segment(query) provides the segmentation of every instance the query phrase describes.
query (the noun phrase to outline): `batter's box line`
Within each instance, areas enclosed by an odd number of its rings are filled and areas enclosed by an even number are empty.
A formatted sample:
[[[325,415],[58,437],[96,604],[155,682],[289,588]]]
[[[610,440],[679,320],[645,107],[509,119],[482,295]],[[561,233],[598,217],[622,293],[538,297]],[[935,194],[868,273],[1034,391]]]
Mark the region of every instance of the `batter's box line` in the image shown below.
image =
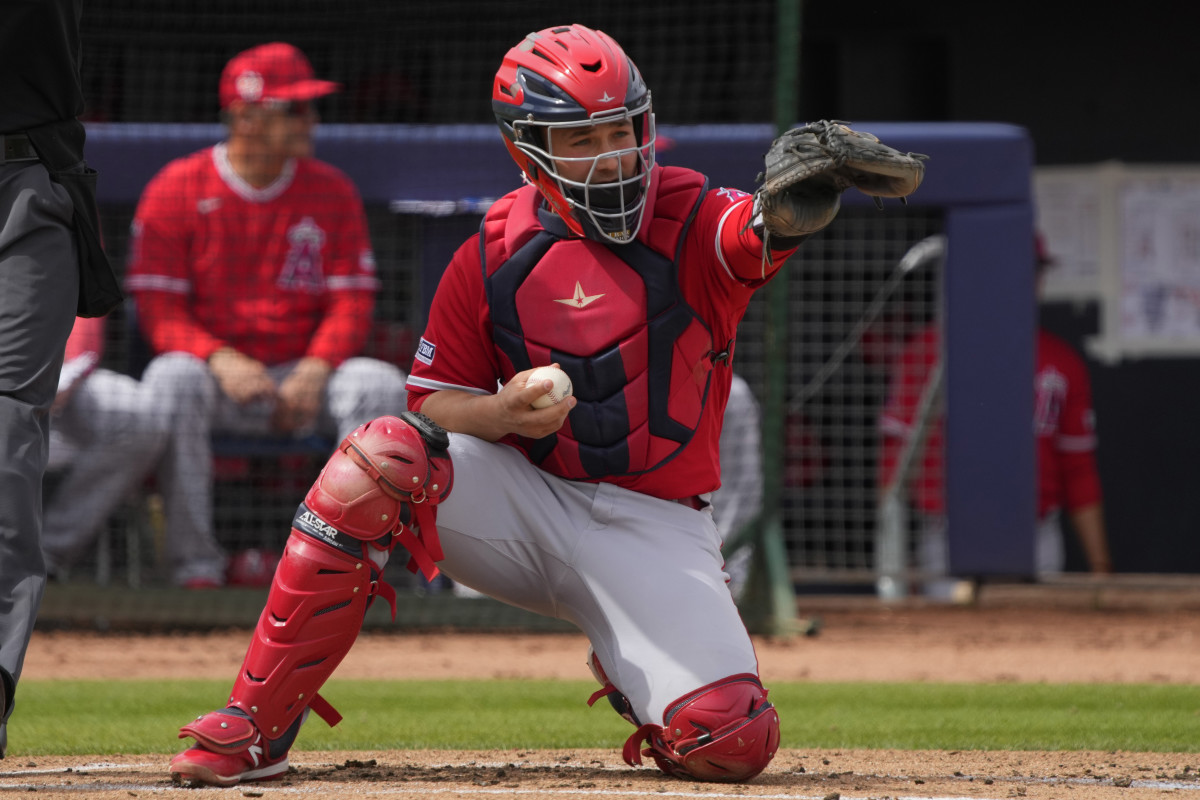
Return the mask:
[[[113,771],[123,769],[136,769],[156,767],[158,763],[121,764],[110,762],[100,762],[95,763],[43,769],[29,768],[7,771],[0,771],[0,778],[15,777],[34,775],[69,774],[74,773],[100,771]]]

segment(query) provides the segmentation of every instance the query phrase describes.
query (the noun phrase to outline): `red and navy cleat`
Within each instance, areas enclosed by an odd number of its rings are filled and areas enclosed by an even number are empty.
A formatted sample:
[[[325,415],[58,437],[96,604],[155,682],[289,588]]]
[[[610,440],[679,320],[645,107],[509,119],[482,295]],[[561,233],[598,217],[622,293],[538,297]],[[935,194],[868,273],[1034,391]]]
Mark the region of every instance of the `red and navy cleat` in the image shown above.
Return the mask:
[[[231,710],[220,710],[203,715],[181,729],[180,738],[190,736],[196,740],[196,744],[174,757],[169,767],[172,780],[177,783],[229,787],[242,783],[278,779],[287,773],[289,768],[286,747],[276,757],[272,757],[270,744],[249,718]]]

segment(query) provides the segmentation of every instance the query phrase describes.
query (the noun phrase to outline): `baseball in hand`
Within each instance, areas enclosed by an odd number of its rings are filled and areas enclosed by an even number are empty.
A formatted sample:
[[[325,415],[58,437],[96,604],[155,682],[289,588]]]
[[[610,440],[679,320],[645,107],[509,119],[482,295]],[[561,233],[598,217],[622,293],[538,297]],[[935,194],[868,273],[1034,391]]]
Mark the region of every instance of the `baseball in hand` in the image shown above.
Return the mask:
[[[573,387],[570,379],[566,373],[558,367],[546,366],[535,369],[528,378],[525,385],[536,384],[549,380],[553,382],[553,388],[547,393],[536,398],[531,402],[534,408],[544,408],[561,402],[573,394]]]

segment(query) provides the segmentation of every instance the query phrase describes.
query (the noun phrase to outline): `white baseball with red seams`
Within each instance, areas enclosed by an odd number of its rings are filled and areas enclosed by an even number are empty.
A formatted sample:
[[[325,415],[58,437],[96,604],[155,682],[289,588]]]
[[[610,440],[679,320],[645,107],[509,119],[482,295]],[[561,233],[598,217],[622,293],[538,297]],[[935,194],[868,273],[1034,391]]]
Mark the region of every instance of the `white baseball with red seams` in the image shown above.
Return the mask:
[[[549,392],[533,400],[532,405],[536,408],[543,408],[560,403],[573,393],[573,386],[569,377],[562,369],[552,366],[546,366],[535,369],[530,375],[526,382],[526,386],[548,380],[552,381],[553,387]]]

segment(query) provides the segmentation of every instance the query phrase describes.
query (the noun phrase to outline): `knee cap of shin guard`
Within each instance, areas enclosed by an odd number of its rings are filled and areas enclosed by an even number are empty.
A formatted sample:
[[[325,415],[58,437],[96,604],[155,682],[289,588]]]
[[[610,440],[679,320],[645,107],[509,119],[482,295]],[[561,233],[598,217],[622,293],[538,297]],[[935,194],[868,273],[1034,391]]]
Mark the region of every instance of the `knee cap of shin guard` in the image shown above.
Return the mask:
[[[401,523],[408,523],[409,503],[424,500],[427,492],[438,492],[443,488],[432,489],[431,477],[436,471],[431,468],[429,448],[421,433],[407,422],[395,417],[380,417],[359,427],[346,437],[322,470],[305,499],[305,505],[325,521],[350,535],[363,540],[374,540],[392,531]]]
[[[779,724],[778,715],[757,678],[750,674],[731,677],[702,688],[672,704],[666,713],[661,735],[650,737],[650,755],[670,774],[682,773],[699,780],[727,782],[746,781],[756,776],[766,768],[779,747]]]

